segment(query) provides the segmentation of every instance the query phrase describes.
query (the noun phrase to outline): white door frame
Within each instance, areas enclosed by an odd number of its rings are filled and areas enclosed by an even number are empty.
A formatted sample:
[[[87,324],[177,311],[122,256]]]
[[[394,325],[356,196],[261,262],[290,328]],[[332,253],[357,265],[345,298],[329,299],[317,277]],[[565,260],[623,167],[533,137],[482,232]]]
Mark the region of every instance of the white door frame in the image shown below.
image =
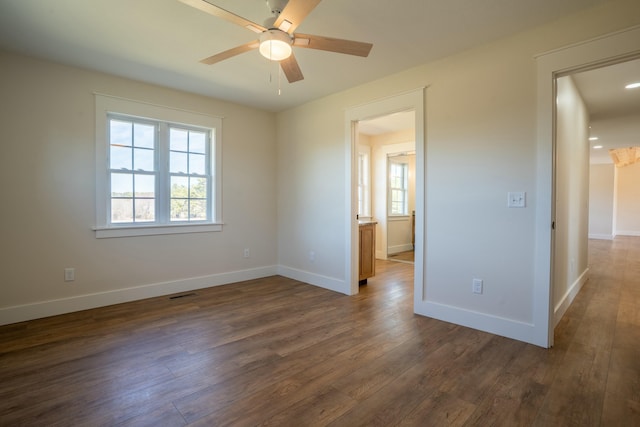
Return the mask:
[[[346,207],[345,218],[347,231],[346,235],[345,250],[347,257],[345,264],[345,277],[350,285],[350,295],[359,293],[358,272],[358,222],[356,218],[357,212],[357,140],[358,136],[357,127],[359,121],[403,111],[413,110],[415,114],[416,176],[416,230],[414,272],[414,298],[424,298],[424,243],[426,239],[425,232],[425,126],[425,87],[418,89],[347,109],[346,114],[345,127],[347,158],[346,171]]]
[[[537,192],[540,196],[537,201],[536,216],[534,299],[534,315],[535,335],[534,340],[536,344],[545,347],[553,347],[554,333],[553,269],[554,254],[553,249],[554,234],[551,226],[554,220],[555,162],[555,84],[557,76],[566,75],[573,71],[624,61],[640,55],[637,39],[640,40],[640,26],[635,26],[624,30],[542,54],[537,56],[537,114],[538,120],[537,129],[538,133],[537,154]]]

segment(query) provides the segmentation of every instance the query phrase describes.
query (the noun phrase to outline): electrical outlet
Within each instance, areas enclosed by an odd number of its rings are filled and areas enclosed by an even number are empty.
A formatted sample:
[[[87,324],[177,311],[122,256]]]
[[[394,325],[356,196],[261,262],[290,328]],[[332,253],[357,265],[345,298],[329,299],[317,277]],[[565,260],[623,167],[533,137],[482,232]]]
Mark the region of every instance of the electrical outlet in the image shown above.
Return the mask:
[[[250,256],[250,252],[249,248],[245,248],[243,251],[243,257],[245,258],[249,258]]]
[[[473,293],[480,294],[482,294],[483,290],[483,280],[474,278],[472,282],[472,289]]]
[[[73,268],[65,268],[64,271],[64,280],[67,282],[74,281],[75,279],[75,269]]]

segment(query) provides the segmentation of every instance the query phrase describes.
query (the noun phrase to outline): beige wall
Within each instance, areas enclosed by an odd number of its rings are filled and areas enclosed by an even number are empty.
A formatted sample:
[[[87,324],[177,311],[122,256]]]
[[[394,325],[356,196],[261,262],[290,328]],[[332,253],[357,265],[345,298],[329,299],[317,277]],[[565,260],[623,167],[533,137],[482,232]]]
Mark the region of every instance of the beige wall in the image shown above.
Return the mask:
[[[0,92],[3,104],[2,125],[3,134],[0,146],[0,177],[3,183],[0,222],[2,241],[2,295],[0,299],[0,323],[4,323],[148,296],[184,290],[275,272],[276,258],[276,164],[275,115],[221,101],[0,51]],[[223,117],[223,219],[225,223],[223,232],[126,238],[96,239],[92,228],[95,224],[95,92]],[[76,281],[63,282],[65,266],[76,268]],[[243,258],[244,247],[250,248],[251,258]]]
[[[589,237],[599,239],[613,239],[615,236],[615,204],[616,174],[615,166],[612,164],[591,164],[590,169],[589,192]]]
[[[549,275],[548,271],[535,271],[537,248],[536,233],[549,231],[537,229],[536,210],[540,203],[547,204],[551,193],[538,185],[537,84],[536,55],[640,23],[640,3],[633,1],[614,1],[536,29],[437,61],[283,112],[278,115],[279,169],[278,227],[280,264],[312,275],[321,273],[348,290],[344,261],[349,258],[343,242],[349,226],[346,210],[345,183],[348,178],[348,135],[345,131],[345,110],[353,107],[426,86],[426,147],[425,278],[417,289],[423,288],[433,316],[528,340],[522,332],[533,323],[535,279]],[[508,191],[527,191],[527,208],[507,209],[506,202]],[[473,277],[484,279],[484,293],[480,296],[470,292]],[[312,247],[323,261],[311,265],[304,255]],[[292,163],[293,153],[304,164]],[[310,223],[323,225],[315,228],[306,227]]]
[[[387,155],[397,153],[415,151],[415,134],[413,129],[388,133],[374,136],[370,138],[372,147],[373,175],[374,190],[373,195],[374,217],[378,222],[376,240],[376,257],[383,259],[387,258],[388,246],[400,246],[410,242],[410,223],[406,219],[402,221],[389,221],[387,214],[387,184],[388,164]],[[409,213],[415,208],[415,178],[409,181]],[[415,155],[409,173],[415,176]],[[409,239],[406,243],[407,235]]]
[[[588,228],[589,154],[589,114],[572,78],[567,76],[557,79],[556,150],[555,239],[553,297],[557,323],[587,278],[588,266]]]
[[[618,177],[617,184],[616,230],[616,234],[621,235],[640,236],[640,162],[616,169]]]
[[[424,281],[419,283],[433,316],[526,340],[522,333],[533,322],[535,278],[549,273],[536,270],[536,207],[544,205],[551,194],[538,186],[537,84],[536,55],[574,43],[581,42],[640,23],[640,3],[635,0],[613,0],[602,5],[535,29],[430,63],[276,114],[271,114],[207,98],[1,52],[0,90],[5,108],[0,163],[4,197],[0,223],[4,254],[0,321],[15,319],[15,314],[37,316],[54,309],[74,309],[152,294],[197,287],[276,271],[306,277],[310,282],[348,293],[346,240],[351,220],[346,213],[350,163],[344,111],[354,106],[427,86],[425,160],[425,220],[426,256]],[[223,217],[226,224],[223,233],[96,240],[91,229],[95,221],[93,91],[226,117],[223,124]],[[508,191],[527,191],[527,208],[507,209],[506,198]],[[473,277],[484,279],[484,293],[478,296],[470,291]],[[76,267],[76,282],[63,281],[63,267]],[[242,247],[250,247],[252,258],[242,259]]]
[[[590,238],[611,239],[617,235],[640,236],[640,163],[620,167],[616,168],[613,164],[592,164],[590,174],[590,189],[589,234]]]

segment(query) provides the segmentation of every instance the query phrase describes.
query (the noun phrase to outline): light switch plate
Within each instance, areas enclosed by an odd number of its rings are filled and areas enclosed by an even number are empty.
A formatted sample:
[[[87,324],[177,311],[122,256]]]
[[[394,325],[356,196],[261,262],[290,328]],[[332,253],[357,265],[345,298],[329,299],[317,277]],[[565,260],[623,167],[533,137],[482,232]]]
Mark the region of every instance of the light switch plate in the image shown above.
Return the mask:
[[[526,193],[524,192],[508,192],[508,207],[511,208],[524,208],[526,204]]]

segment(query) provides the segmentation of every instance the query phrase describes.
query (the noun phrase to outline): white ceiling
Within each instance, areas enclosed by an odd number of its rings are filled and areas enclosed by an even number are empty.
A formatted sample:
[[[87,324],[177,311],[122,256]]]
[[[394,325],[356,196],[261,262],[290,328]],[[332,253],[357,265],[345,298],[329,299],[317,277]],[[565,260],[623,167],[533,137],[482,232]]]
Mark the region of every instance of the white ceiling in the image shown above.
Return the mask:
[[[590,143],[592,147],[598,145],[603,147],[599,149],[591,148],[591,163],[612,163],[607,149],[640,146],[640,88],[634,89],[624,89],[627,84],[640,81],[640,59],[630,61],[571,75],[590,113],[590,135],[599,139]]]
[[[393,2],[369,0],[323,0],[296,30],[300,32],[374,43],[374,47],[367,59],[315,50],[296,48],[295,54],[306,79],[289,85],[276,66],[252,51],[210,66],[201,64],[198,60],[255,39],[255,33],[195,9],[176,0],[14,0],[0,0],[0,48],[54,61],[109,73],[252,106],[270,111],[279,111],[461,51],[606,1],[602,0],[397,0]],[[591,133],[598,136],[602,150],[592,150],[592,162],[609,162],[607,149],[640,145],[640,88],[634,91],[624,90],[624,84],[640,80],[640,59],[625,63],[572,75],[591,114]],[[219,6],[260,24],[270,15],[265,0],[209,0]],[[362,133],[377,134],[406,129],[413,126],[412,114],[404,113],[360,123]]]
[[[607,149],[640,146],[640,88],[629,90],[624,88],[627,84],[640,81],[640,59],[630,61],[573,74],[572,77],[585,103],[590,115],[591,136],[598,137],[598,141],[591,141],[591,163],[613,163]],[[414,126],[414,112],[403,112],[359,122],[359,132],[368,135],[376,135],[410,129]],[[603,146],[596,149],[592,146]]]
[[[200,64],[198,60],[255,39],[256,35],[246,29],[214,17],[174,0],[0,0],[0,48],[25,54],[231,101],[271,111],[280,111],[415,66],[536,26],[607,0],[397,0],[391,1],[361,0],[323,0],[298,28],[299,32],[374,43],[368,59],[308,49],[293,49],[306,79],[289,85],[283,76],[280,83],[276,65],[261,57],[257,51],[251,51],[211,66]],[[270,15],[264,0],[210,0],[217,5],[260,24]],[[282,94],[278,95],[278,84],[282,86]]]

